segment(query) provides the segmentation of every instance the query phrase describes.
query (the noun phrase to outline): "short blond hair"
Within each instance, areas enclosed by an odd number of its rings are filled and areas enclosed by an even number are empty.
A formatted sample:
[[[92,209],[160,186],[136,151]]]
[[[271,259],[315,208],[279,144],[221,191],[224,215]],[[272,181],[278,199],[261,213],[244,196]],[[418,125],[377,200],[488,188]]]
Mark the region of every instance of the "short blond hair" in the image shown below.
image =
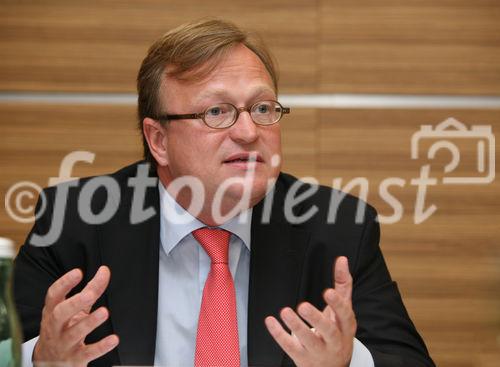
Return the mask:
[[[203,20],[184,24],[166,33],[150,47],[146,56],[141,65],[137,78],[139,128],[143,134],[144,158],[152,163],[156,163],[150,152],[142,127],[144,118],[149,117],[154,118],[165,112],[160,100],[160,89],[168,68],[168,75],[173,77],[182,78],[186,76],[190,78],[196,78],[209,74],[225,54],[238,44],[243,44],[257,55],[264,65],[270,75],[276,94],[278,89],[278,75],[273,57],[260,37],[255,33],[244,31],[231,22],[216,19]],[[201,71],[193,75],[189,72],[203,65],[207,65]]]

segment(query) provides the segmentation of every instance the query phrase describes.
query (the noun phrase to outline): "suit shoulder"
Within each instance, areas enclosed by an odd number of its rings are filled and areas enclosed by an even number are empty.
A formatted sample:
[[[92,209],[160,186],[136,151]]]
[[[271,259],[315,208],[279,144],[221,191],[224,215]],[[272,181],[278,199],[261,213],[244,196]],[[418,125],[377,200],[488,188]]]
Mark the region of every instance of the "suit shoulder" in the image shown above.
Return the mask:
[[[152,170],[149,163],[145,161],[138,161],[127,166],[123,167],[116,171],[111,173],[107,173],[99,175],[80,177],[49,186],[44,188],[44,191],[50,192],[55,190],[62,185],[68,185],[68,184],[72,187],[81,187],[85,185],[88,181],[98,178],[103,177],[110,177],[116,180],[118,184],[126,184],[128,179],[132,177],[136,176],[137,172],[139,166],[144,165],[149,172],[149,175],[157,176]]]
[[[99,201],[107,199],[107,194],[110,189],[114,187],[122,191],[127,187],[129,178],[136,177],[138,168],[143,165],[147,171],[149,176],[156,176],[149,163],[145,161],[139,161],[121,168],[115,172],[99,175],[77,178],[59,183],[51,186],[45,187],[39,195],[50,201],[54,199],[57,191],[61,189],[67,191],[67,202],[70,203],[79,198],[81,192],[86,186],[92,190],[92,201],[94,205]]]
[[[129,178],[136,177],[139,168],[143,163],[148,171],[149,176],[156,175],[145,161],[139,161],[108,174],[79,178],[44,188],[40,194],[35,212],[41,221],[49,223],[51,222],[55,212],[64,219],[65,229],[81,224],[81,215],[86,213],[90,215],[94,215],[104,210],[107,205],[112,208],[127,204],[130,196],[127,192],[129,183]],[[84,213],[80,213],[83,209]]]
[[[373,219],[377,217],[377,212],[374,207],[364,200],[347,192],[323,185],[317,185],[313,183],[304,181],[292,175],[285,173],[281,173],[277,183],[284,192],[296,197],[307,192],[297,209],[300,212],[305,212],[314,206],[318,208],[318,216],[322,218],[326,214],[336,211],[337,215],[350,218],[356,215],[357,211],[362,211],[367,218]]]

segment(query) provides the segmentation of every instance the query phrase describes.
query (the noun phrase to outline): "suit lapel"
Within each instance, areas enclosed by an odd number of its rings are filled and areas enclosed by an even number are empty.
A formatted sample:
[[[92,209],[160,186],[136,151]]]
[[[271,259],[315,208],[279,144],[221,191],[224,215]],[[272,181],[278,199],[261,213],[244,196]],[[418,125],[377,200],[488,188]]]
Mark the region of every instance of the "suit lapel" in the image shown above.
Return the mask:
[[[263,202],[254,207],[252,222],[251,255],[248,314],[248,362],[250,366],[278,366],[282,364],[284,353],[267,331],[264,322],[265,317],[272,315],[277,317],[281,309],[286,306],[295,307],[298,301],[302,269],[310,235],[308,231],[298,229],[287,223],[282,213],[284,198],[284,192],[277,183],[273,208],[270,224],[261,224]]]
[[[156,215],[138,224],[130,224],[130,211],[133,191],[129,188],[122,190],[121,204],[119,211],[112,222],[100,235],[101,252],[103,263],[109,266],[111,270],[111,280],[106,295],[110,311],[110,317],[113,329],[120,339],[118,347],[118,352],[121,364],[126,365],[140,364],[145,365],[154,365],[156,334],[158,294],[158,280],[160,229],[159,214],[159,195],[157,186],[147,188],[145,199],[144,209],[153,207]]]

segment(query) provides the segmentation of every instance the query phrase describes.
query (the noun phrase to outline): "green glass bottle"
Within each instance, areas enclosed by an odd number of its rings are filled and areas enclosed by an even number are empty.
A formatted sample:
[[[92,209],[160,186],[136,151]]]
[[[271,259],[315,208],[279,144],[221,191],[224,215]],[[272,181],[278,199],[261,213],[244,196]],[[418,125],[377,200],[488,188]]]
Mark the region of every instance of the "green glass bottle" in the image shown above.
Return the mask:
[[[21,345],[22,341],[20,325],[14,303],[12,291],[12,277],[13,259],[15,255],[15,248],[13,242],[7,239],[0,237],[0,367],[21,367]]]

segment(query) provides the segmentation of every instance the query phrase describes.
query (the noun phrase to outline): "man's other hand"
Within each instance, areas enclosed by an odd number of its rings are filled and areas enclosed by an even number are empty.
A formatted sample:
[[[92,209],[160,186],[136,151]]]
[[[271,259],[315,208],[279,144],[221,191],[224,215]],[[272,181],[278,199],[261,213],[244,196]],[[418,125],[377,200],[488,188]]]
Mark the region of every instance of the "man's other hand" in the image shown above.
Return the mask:
[[[101,307],[90,313],[91,307],[104,292],[109,283],[110,277],[110,270],[105,266],[101,266],[93,278],[80,293],[66,299],[67,294],[82,280],[83,275],[80,269],[73,269],[54,282],[48,289],[45,300],[45,305],[43,309],[40,330],[40,335],[34,350],[33,357],[33,362],[69,362],[76,367],[86,366],[89,362],[105,354],[117,346],[119,342],[117,335],[109,335],[95,344],[84,344],[85,337],[109,317],[109,312],[105,307]]]
[[[327,305],[323,311],[319,310],[309,303],[305,302],[299,305],[296,312],[290,308],[285,308],[280,312],[280,316],[286,326],[291,330],[291,334],[286,331],[277,319],[271,316],[266,318],[265,323],[270,333],[283,350],[291,357],[298,367],[319,367],[323,366],[334,367],[348,367],[352,356],[354,338],[357,326],[351,300],[352,288],[352,278],[349,272],[347,257],[339,257],[336,261],[334,268],[334,279],[335,289],[328,289],[324,292],[323,296]]]

